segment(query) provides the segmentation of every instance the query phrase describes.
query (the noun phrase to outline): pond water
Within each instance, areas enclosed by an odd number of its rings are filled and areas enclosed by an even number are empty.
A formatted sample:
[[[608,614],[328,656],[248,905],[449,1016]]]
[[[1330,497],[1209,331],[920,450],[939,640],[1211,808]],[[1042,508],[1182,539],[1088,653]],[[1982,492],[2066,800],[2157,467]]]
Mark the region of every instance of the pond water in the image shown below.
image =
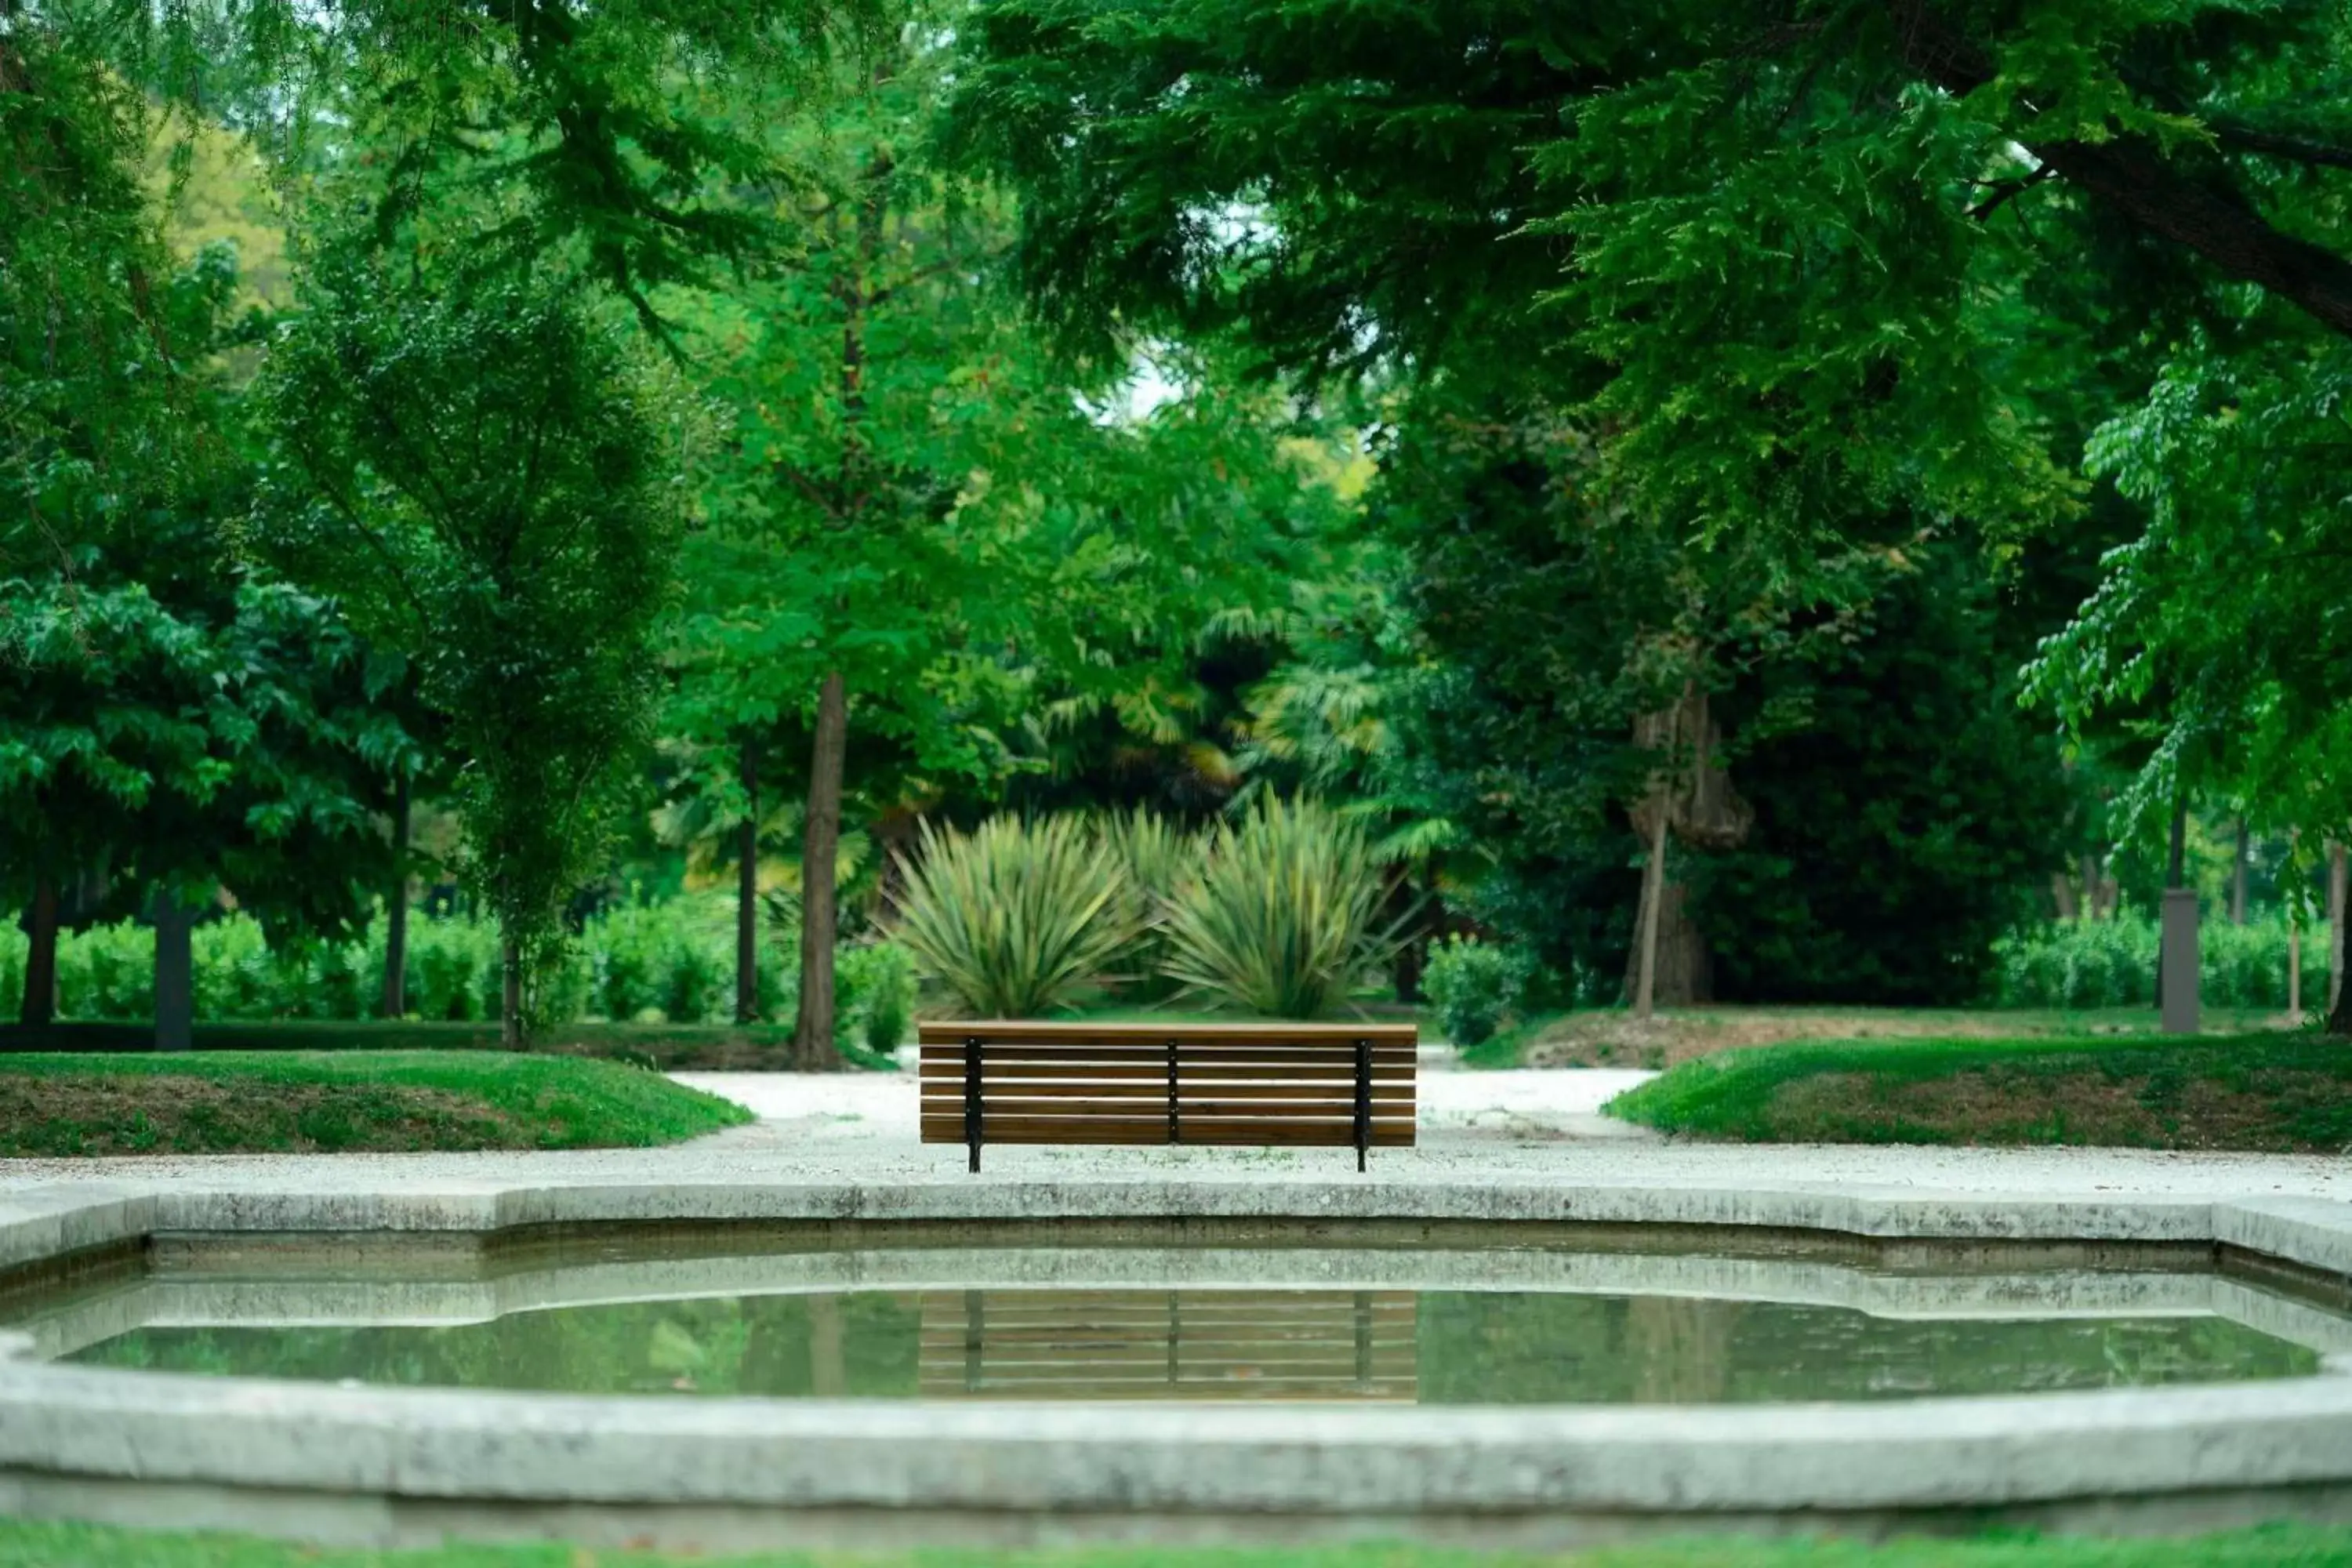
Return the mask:
[[[937,1399],[1372,1401],[1441,1405],[1875,1400],[2297,1377],[2320,1373],[2328,1356],[2352,1351],[2352,1321],[2211,1272],[2129,1269],[1936,1274],[1749,1258],[1598,1255],[1540,1249],[936,1247],[689,1256],[594,1250],[434,1278],[404,1277],[398,1251],[310,1276],[278,1265],[255,1275],[196,1261],[15,1300],[0,1321],[30,1331],[38,1356],[96,1366],[373,1384],[653,1394]]]

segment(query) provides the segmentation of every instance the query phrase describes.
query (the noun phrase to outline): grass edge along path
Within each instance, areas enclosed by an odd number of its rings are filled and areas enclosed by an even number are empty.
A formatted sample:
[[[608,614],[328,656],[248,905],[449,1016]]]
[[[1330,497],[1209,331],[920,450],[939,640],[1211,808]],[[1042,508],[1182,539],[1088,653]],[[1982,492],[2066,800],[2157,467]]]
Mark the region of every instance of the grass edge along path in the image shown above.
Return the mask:
[[[1876,1544],[1801,1538],[1780,1541],[1705,1537],[1541,1557],[1376,1542],[1273,1548],[1115,1547],[1050,1550],[934,1549],[879,1555],[824,1552],[727,1557],[670,1556],[551,1542],[514,1545],[461,1545],[385,1552],[323,1549],[236,1536],[163,1533],[37,1521],[0,1520],[0,1568],[1533,1568],[1538,1563],[1558,1568],[2352,1568],[2352,1530],[2287,1525],[2189,1539],[2105,1539],[2010,1536],[1969,1540],[1905,1539]]]
[[[642,1068],[606,1061],[493,1052],[431,1050],[238,1053],[0,1055],[0,1157],[329,1152],[397,1152],[643,1147],[674,1142],[752,1120],[746,1109]]]
[[[1670,1133],[1746,1142],[2086,1146],[2337,1153],[2352,1149],[2352,1044],[2312,1034],[2270,1033],[2226,1037],[1808,1041],[1740,1050],[1689,1060],[1610,1102],[1606,1113]]]

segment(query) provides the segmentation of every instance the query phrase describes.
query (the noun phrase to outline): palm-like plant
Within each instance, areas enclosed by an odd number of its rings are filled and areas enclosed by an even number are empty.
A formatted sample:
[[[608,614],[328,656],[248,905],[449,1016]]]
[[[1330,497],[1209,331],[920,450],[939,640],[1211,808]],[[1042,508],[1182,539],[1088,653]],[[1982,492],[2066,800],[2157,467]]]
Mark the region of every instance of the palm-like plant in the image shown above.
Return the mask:
[[[1260,1015],[1297,1019],[1327,1016],[1345,1002],[1357,978],[1386,958],[1395,944],[1394,928],[1377,924],[1385,891],[1378,859],[1360,825],[1312,801],[1288,802],[1267,794],[1237,827],[1222,824],[1213,832],[1200,875],[1167,903],[1168,973],[1189,989]]]
[[[1139,930],[1139,911],[1118,855],[1076,816],[1034,821],[999,816],[971,831],[921,829],[919,858],[901,863],[904,888],[896,900],[897,937],[912,952],[920,968],[951,993],[964,1012],[977,1016],[1022,1017],[1046,1012],[1111,966]]]
[[[1163,910],[1198,877],[1204,857],[1203,837],[1145,806],[1108,814],[1097,819],[1097,832],[1122,866],[1132,907],[1130,946],[1121,963],[1123,987],[1140,997],[1164,996],[1173,986],[1164,971],[1171,953],[1167,939]]]

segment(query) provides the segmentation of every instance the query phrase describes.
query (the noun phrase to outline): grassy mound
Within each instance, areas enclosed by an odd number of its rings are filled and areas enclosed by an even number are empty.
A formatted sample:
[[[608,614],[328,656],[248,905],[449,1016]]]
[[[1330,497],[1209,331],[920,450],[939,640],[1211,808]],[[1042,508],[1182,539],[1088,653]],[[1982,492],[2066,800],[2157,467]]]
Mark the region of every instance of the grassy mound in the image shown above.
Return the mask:
[[[1673,1132],[1752,1142],[2095,1146],[2339,1153],[2352,1148],[2352,1046],[2308,1035],[2265,1034],[2231,1037],[1804,1041],[1689,1060],[1610,1104],[1610,1114]]]
[[[191,1153],[522,1150],[670,1143],[751,1119],[742,1108],[634,1067],[579,1058],[485,1052],[436,1050],[163,1054],[37,1054],[0,1056],[0,1158]]]
[[[825,1551],[719,1558],[595,1549],[557,1542],[466,1545],[392,1552],[320,1549],[217,1535],[154,1534],[109,1528],[0,1519],[0,1568],[2352,1568],[2352,1531],[2296,1525],[2188,1539],[2012,1538],[1987,1540],[1897,1540],[1880,1544],[1801,1539],[1769,1542],[1723,1537],[1622,1546],[1562,1555],[1496,1554],[1388,1542],[1255,1548],[1154,1546],[1066,1547],[1054,1551],[967,1547],[871,1555]]]

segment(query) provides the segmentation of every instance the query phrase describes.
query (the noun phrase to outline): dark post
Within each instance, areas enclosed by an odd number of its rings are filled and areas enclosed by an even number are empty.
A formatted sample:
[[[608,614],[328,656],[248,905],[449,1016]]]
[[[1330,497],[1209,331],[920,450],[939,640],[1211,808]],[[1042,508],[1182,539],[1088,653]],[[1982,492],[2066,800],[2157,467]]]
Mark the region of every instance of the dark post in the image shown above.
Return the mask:
[[[983,1137],[982,1079],[982,1047],[979,1037],[968,1037],[966,1040],[964,1101],[965,1138],[968,1147],[970,1173],[977,1173],[981,1168],[981,1152]]]
[[[171,888],[164,886],[156,889],[152,911],[155,942],[154,968],[155,1050],[182,1053],[192,1048],[193,992],[192,933],[195,913],[181,903]]]
[[[1360,1173],[1365,1171],[1370,1131],[1371,1098],[1371,1055],[1370,1039],[1359,1038],[1356,1042],[1356,1065],[1354,1125],[1355,1146],[1358,1153]]]
[[[1171,1037],[1166,1045],[1168,1076],[1167,1097],[1168,1141],[1171,1145],[1181,1143],[1181,1121],[1179,1094],[1180,1071],[1178,1042]]]

